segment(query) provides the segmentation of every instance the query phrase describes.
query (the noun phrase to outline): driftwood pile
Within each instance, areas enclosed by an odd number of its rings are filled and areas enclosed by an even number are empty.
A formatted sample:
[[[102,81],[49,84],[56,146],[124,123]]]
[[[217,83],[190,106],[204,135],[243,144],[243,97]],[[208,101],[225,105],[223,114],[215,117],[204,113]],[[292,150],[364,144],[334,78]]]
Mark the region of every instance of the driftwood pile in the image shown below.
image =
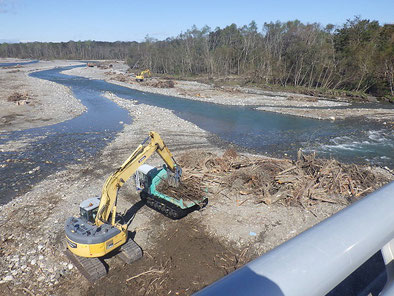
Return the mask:
[[[108,63],[103,62],[101,64],[100,62],[97,66],[98,68],[106,70],[106,69],[110,69],[114,67],[113,66],[112,64],[107,62]]]
[[[148,83],[148,85],[157,88],[174,88],[175,86],[175,84],[173,80],[159,80],[154,82]]]
[[[10,66],[2,67],[2,69],[14,69],[21,68],[24,66],[17,64],[19,65]]]
[[[134,81],[131,76],[123,74],[116,74],[111,76],[111,79],[122,82],[130,83]]]
[[[23,93],[15,92],[7,98],[7,101],[16,103],[18,105],[22,105],[29,104],[30,102],[30,97],[28,93],[27,92]]]
[[[214,195],[227,191],[239,195],[245,196],[245,200],[252,200],[258,203],[263,202],[267,204],[279,202],[285,205],[297,205],[306,206],[319,202],[324,202],[346,204],[353,202],[362,196],[380,187],[389,180],[382,176],[376,174],[367,166],[343,164],[333,159],[322,159],[316,158],[315,154],[306,155],[299,151],[297,161],[241,156],[233,150],[228,150],[220,157],[211,153],[192,151],[184,154],[178,160],[183,169],[185,177],[197,184],[193,186],[207,187]]]
[[[152,79],[146,80],[142,82],[143,86],[144,85],[157,88],[174,88],[176,83],[172,80],[167,80],[169,79],[163,80]],[[131,84],[135,84],[135,77],[134,77],[129,74],[120,74],[122,73],[115,74],[117,73],[110,71],[108,71],[104,74],[110,76],[111,79],[114,80]],[[140,81],[139,84],[141,84],[142,83]]]
[[[201,183],[199,179],[193,176],[189,176],[188,178],[184,178],[178,187],[173,187],[166,182],[166,180],[162,180],[158,186],[157,185],[157,190],[165,195],[179,199],[194,201],[199,201],[203,199],[204,195],[204,191]]]
[[[89,62],[88,64],[87,62],[87,67],[97,67],[101,69],[110,69],[114,66],[111,63],[107,62]]]
[[[301,202],[306,199],[334,203],[347,203],[355,201],[364,194],[379,188],[382,184],[382,180],[372,172],[371,167],[344,164],[339,162],[334,159],[319,159],[315,157],[315,154],[305,155],[299,150],[297,160],[290,168],[279,173],[275,178],[275,182],[279,184],[286,189],[290,198]]]

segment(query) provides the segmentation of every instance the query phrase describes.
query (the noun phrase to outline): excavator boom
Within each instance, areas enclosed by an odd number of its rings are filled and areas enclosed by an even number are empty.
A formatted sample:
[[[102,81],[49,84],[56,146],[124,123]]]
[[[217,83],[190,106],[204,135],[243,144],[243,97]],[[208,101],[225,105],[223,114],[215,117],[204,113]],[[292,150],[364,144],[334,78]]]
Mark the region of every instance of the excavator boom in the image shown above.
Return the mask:
[[[158,133],[151,131],[143,143],[139,145],[135,151],[130,156],[107,180],[103,186],[98,213],[96,217],[96,223],[98,226],[104,223],[108,223],[109,215],[113,213],[112,218],[115,219],[116,201],[117,192],[121,187],[153,153],[157,152],[161,157],[171,171],[169,183],[174,186],[178,186],[181,176],[181,170],[179,166],[177,166],[170,151],[161,138]],[[143,146],[148,140],[149,142],[147,145]]]
[[[155,169],[155,175],[147,181],[145,189],[141,194],[146,199],[147,205],[159,210],[164,210],[171,214],[171,217],[182,217],[184,210],[188,210],[198,204],[194,202],[184,203],[183,200],[167,196],[156,191],[155,187],[162,179],[166,179],[172,187],[179,184],[182,172],[181,168],[177,165],[171,153],[159,135],[151,130],[148,137],[106,181],[102,189],[101,198],[95,197],[87,199],[80,204],[80,217],[69,217],[66,223],[65,228],[67,247],[66,254],[80,270],[82,274],[91,281],[95,281],[105,275],[106,271],[99,258],[115,250],[119,251],[120,258],[128,264],[142,257],[142,250],[132,239],[128,238],[128,224],[122,224],[116,221],[116,207],[118,191],[129,178],[134,175],[137,171],[152,154],[156,152],[160,155],[167,166],[160,170]]]
[[[145,77],[145,76],[149,76],[149,78],[152,74],[150,70],[148,69],[145,70],[140,73],[141,74],[136,75],[136,80],[139,81],[143,81]]]

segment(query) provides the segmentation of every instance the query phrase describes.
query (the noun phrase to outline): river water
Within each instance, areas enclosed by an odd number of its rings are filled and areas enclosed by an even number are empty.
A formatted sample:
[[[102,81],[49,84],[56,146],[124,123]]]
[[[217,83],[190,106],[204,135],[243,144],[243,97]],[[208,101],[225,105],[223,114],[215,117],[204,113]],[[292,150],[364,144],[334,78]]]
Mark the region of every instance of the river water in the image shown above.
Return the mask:
[[[31,76],[49,80],[71,87],[73,93],[87,108],[86,112],[73,119],[50,126],[13,132],[0,132],[0,144],[5,144],[10,141],[22,141],[27,139],[31,142],[25,148],[9,152],[0,152],[0,204],[7,202],[16,196],[27,191],[35,184],[51,174],[62,169],[68,164],[79,163],[94,159],[95,155],[105,147],[123,127],[122,123],[130,123],[131,119],[126,110],[119,108],[117,104],[103,97],[101,91],[94,88],[90,88],[88,79],[61,74],[60,72],[72,67],[65,67],[32,73]]]
[[[232,144],[261,153],[275,156],[294,155],[299,148],[309,151],[317,151],[320,156],[333,157],[348,162],[371,163],[394,168],[394,136],[391,129],[381,124],[357,120],[322,121],[256,110],[252,107],[226,106],[143,92],[112,84],[99,80],[93,80],[59,73],[76,66],[53,69],[32,73],[31,76],[52,81],[70,87],[74,94],[87,108],[86,112],[75,118],[52,126],[0,134],[0,145],[11,141],[28,139],[32,141],[26,148],[13,152],[0,152],[0,167],[0,203],[3,203],[26,191],[39,181],[69,164],[81,162],[91,159],[107,145],[122,128],[122,123],[128,123],[132,121],[127,112],[111,101],[101,96],[104,91],[109,91],[122,98],[136,100],[141,103],[170,109],[178,116],[195,124],[201,128],[215,134],[222,142]]]
[[[0,67],[10,67],[22,65],[25,65],[37,63],[40,61],[36,60],[32,60],[34,61],[23,62],[7,63],[0,63]]]

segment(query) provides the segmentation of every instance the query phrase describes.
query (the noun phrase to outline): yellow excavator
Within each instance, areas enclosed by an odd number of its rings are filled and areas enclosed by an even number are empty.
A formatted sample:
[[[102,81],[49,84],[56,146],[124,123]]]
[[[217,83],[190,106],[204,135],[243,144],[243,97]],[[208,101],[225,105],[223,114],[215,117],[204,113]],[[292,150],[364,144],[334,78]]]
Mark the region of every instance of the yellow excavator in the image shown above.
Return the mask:
[[[166,180],[168,184],[175,187],[179,185],[182,173],[180,166],[176,163],[171,153],[157,132],[151,131],[146,139],[112,175],[106,181],[102,190],[101,198],[97,197],[90,198],[80,203],[80,217],[71,217],[66,221],[65,230],[67,246],[66,255],[89,281],[93,282],[106,275],[107,271],[100,258],[111,252],[117,253],[122,260],[129,264],[142,257],[142,250],[128,235],[128,224],[116,213],[117,195],[118,191],[129,178],[134,175],[138,184],[142,188],[141,197],[146,200],[147,204],[174,218],[179,218],[183,216],[190,210],[201,205],[201,201],[188,201],[168,196],[157,191],[156,188],[162,180]],[[159,154],[165,163],[162,169],[157,169],[143,163],[155,152]],[[140,166],[144,168],[139,170]]]
[[[142,82],[146,76],[151,77],[151,75],[152,75],[150,70],[148,69],[145,70],[141,72],[137,75],[136,76],[136,81],[138,82]]]

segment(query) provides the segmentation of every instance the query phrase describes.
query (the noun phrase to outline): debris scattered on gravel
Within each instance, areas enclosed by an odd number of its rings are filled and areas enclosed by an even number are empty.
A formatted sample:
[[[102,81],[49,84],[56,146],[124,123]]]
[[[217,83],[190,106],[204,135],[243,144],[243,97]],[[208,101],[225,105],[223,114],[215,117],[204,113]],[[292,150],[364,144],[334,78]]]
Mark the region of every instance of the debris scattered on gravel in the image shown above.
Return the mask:
[[[166,180],[162,180],[159,184],[156,189],[161,193],[174,198],[193,201],[197,200],[198,201],[204,197],[204,192],[202,187],[201,189],[201,182],[200,178],[193,176],[188,176],[187,178],[183,178],[181,182],[178,187],[174,187],[169,184]]]
[[[0,252],[0,294],[19,295],[89,295],[116,292],[120,294],[167,294],[171,291],[178,295],[191,294],[237,268],[243,264],[307,229],[394,178],[387,168],[388,175],[382,175],[375,167],[346,165],[331,159],[320,159],[313,155],[300,154],[297,160],[265,158],[261,156],[241,154],[231,149],[223,152],[208,141],[209,134],[191,123],[184,121],[168,110],[119,98],[106,93],[109,98],[129,111],[133,119],[133,124],[125,124],[124,128],[94,161],[71,165],[61,172],[55,173],[9,203],[0,207]],[[118,263],[112,258],[110,274],[96,285],[89,286],[63,254],[64,222],[69,216],[78,214],[78,205],[84,198],[97,195],[109,174],[133,151],[135,143],[139,143],[150,128],[162,134],[184,172],[184,181],[190,180],[200,188],[208,187],[209,204],[201,211],[192,213],[179,221],[172,221],[144,206],[134,191],[134,186],[127,182],[119,193],[118,212],[136,211],[129,230],[135,231],[135,240],[144,249],[144,258],[129,266]],[[43,97],[41,108],[58,121],[56,115],[61,112],[70,117],[69,109],[76,115],[76,101],[65,87],[27,76],[27,80],[18,76],[19,81],[26,81],[36,99]],[[208,97],[212,90],[210,86],[192,82],[177,82],[174,88],[161,89],[139,84],[129,77],[133,87],[146,91],[151,90],[171,95],[180,91],[178,83],[185,88],[190,87],[195,94]],[[29,139],[24,139],[18,143],[14,141],[0,148],[10,152],[27,147]],[[11,106],[20,110],[25,109],[7,101],[7,97],[15,90],[9,79],[5,88],[13,90],[4,94],[0,106]],[[70,70],[79,75],[98,72],[99,67],[84,67]],[[226,103],[231,92],[224,91],[211,100]],[[245,103],[244,93],[234,93],[233,104]],[[299,104],[283,97],[270,98],[268,102],[274,101]],[[159,156],[149,159],[151,165],[163,164]],[[47,110],[52,106],[57,108],[53,114]],[[25,68],[20,72],[11,75],[25,75]],[[59,64],[45,62],[47,67]],[[120,65],[113,63],[116,71]],[[257,100],[262,101],[263,94]],[[154,123],[150,119],[156,116]]]
[[[150,86],[157,88],[174,88],[175,86],[175,84],[173,80],[159,80],[152,83],[146,83]]]
[[[31,96],[27,93],[29,92],[22,93],[18,92],[14,92],[13,94],[8,97],[7,101],[11,102],[15,102],[18,105],[29,104],[31,99]]]
[[[146,79],[144,81],[136,83],[135,77],[134,77],[129,74],[125,74],[109,71],[105,72],[105,74],[109,79],[113,80],[130,84],[141,85],[146,87],[161,88],[173,88],[175,87],[175,83],[173,80],[152,78]]]
[[[111,79],[122,82],[132,83],[133,80],[130,75],[120,74],[116,74],[111,76]]]
[[[97,79],[101,79],[127,87],[138,90],[148,92],[219,104],[248,106],[249,105],[258,106],[256,110],[266,111],[324,120],[332,120],[356,117],[366,118],[371,120],[391,122],[394,120],[394,109],[370,107],[372,108],[354,108],[346,99],[339,97],[335,99],[330,99],[313,95],[303,95],[295,93],[270,91],[257,88],[234,86],[216,86],[211,83],[203,83],[195,81],[178,80],[174,80],[174,87],[161,87],[161,84],[156,86],[157,81],[165,81],[169,77],[153,77],[141,83],[137,83],[134,78],[130,75],[127,65],[119,63],[114,63],[114,67],[109,71],[104,71],[98,67],[90,68],[77,68],[65,71],[65,74],[82,76]],[[336,108],[340,106],[349,108]]]
[[[307,208],[311,203],[322,202],[348,204],[373,191],[389,181],[385,176],[372,171],[372,167],[364,166],[343,164],[333,159],[317,159],[315,154],[305,155],[299,150],[297,161],[268,159],[254,157],[238,156],[234,150],[227,150],[221,158],[212,153],[190,152],[181,156],[179,162],[183,167],[185,174],[198,179],[207,186],[211,183],[218,184],[242,195],[250,195],[255,202],[268,204],[280,202],[285,205],[299,205]]]
[[[30,76],[29,73],[33,71],[39,71],[57,67],[75,65],[80,63],[67,61],[41,61],[37,63],[8,67],[0,67],[0,129],[3,131],[12,131],[38,127],[55,124],[75,117],[83,113],[86,108],[74,96],[70,88],[50,81],[37,78]],[[5,62],[11,62],[6,59]]]

